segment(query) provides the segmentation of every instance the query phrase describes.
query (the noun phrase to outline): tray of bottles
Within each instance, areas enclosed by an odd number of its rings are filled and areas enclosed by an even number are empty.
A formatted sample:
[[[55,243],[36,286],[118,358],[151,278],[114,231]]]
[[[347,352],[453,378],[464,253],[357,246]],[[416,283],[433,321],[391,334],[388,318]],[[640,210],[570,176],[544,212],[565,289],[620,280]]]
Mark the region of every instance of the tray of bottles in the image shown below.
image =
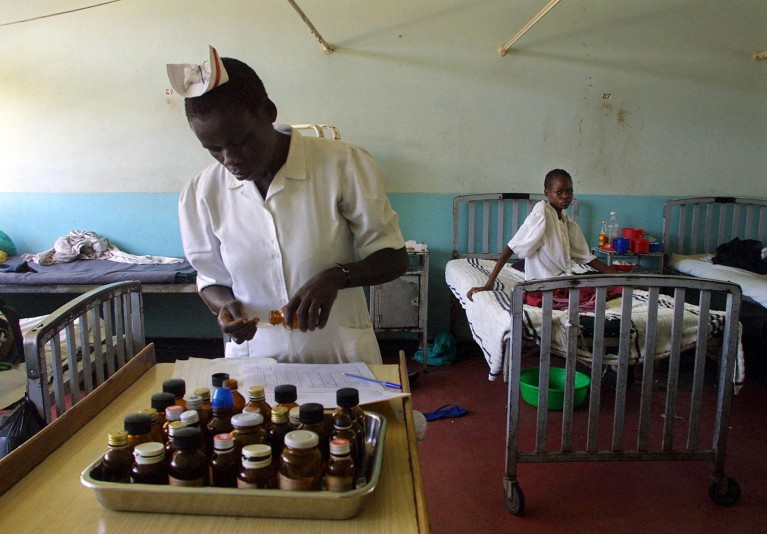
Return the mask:
[[[82,471],[80,479],[83,485],[94,490],[99,501],[104,507],[110,510],[209,515],[314,519],[347,519],[356,516],[375,489],[380,477],[386,429],[386,419],[375,412],[365,411],[365,459],[363,467],[365,482],[353,490],[345,492],[315,491],[295,491],[227,488],[215,487],[183,487],[177,486],[106,482],[101,479],[101,457],[95,460]]]

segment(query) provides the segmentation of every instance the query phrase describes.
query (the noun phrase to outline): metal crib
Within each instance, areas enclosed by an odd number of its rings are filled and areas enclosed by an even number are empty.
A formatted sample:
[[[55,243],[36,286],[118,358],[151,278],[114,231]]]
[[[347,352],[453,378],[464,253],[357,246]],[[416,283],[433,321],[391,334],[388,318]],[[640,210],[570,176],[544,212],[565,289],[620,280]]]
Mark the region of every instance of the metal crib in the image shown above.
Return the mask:
[[[738,321],[741,297],[740,287],[734,284],[686,277],[654,275],[595,275],[524,282],[515,286],[512,292],[512,318],[511,341],[506,344],[506,363],[509,367],[507,438],[504,489],[506,506],[512,514],[521,514],[525,507],[525,499],[517,477],[517,465],[521,463],[546,462],[578,462],[664,460],[713,460],[708,496],[717,504],[729,507],[741,497],[738,482],[724,475],[724,466],[728,424],[738,343]],[[539,342],[540,384],[547,384],[551,367],[552,292],[559,289],[569,289],[566,329],[565,382],[561,429],[557,446],[547,451],[548,434],[556,434],[555,423],[549,424],[549,388],[539,387],[533,451],[519,451],[521,433],[531,444],[533,436],[523,434],[531,429],[520,427],[520,379],[523,351],[523,299],[526,292],[541,291],[543,296],[541,338]],[[613,420],[609,447],[604,447],[608,439],[599,440],[600,409],[603,393],[602,372],[606,352],[605,333],[605,305],[608,286],[623,286],[620,332],[614,366],[617,375],[611,416]],[[580,331],[579,292],[582,287],[594,287],[596,296],[593,330],[590,348],[592,358],[588,396],[582,408],[574,410],[574,385],[578,344],[584,342]],[[648,290],[647,326],[644,336],[646,350],[641,367],[641,381],[632,386],[631,403],[627,403],[630,367],[628,358],[631,333],[631,298],[635,287]],[[658,298],[661,293],[672,296],[674,300],[671,342],[665,391],[654,391],[655,356]],[[679,391],[683,302],[696,296],[695,302],[700,308],[690,391]],[[701,418],[706,358],[716,354],[718,363],[715,417]],[[711,340],[707,334],[711,297],[715,292],[726,295],[725,323],[720,340]],[[662,395],[663,417],[662,429],[657,417],[651,419],[651,402]],[[688,425],[675,424],[675,412],[689,401]],[[630,425],[636,435],[631,439],[626,436],[626,413],[629,408],[638,419]],[[573,429],[576,416],[586,438],[574,444]],[[701,437],[701,425],[705,425],[712,438],[708,447]],[[661,445],[654,451],[651,443],[659,441]],[[656,433],[654,440],[650,439],[651,425]],[[642,393],[635,394],[640,384]]]

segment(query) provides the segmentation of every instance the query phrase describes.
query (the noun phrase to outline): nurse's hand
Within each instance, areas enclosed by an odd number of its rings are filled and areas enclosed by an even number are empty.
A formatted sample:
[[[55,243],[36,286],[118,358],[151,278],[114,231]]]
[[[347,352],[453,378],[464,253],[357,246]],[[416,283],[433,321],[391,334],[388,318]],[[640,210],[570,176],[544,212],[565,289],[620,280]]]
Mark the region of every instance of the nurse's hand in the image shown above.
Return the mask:
[[[338,290],[346,284],[346,278],[343,272],[337,268],[331,268],[317,274],[296,292],[285,307],[285,318],[286,324],[292,324],[294,316],[298,322],[298,328],[303,332],[324,328],[327,324],[332,307],[337,297]]]
[[[237,300],[233,300],[228,302],[218,310],[218,324],[223,333],[228,334],[236,344],[240,344],[253,338],[257,329],[258,318],[249,318],[243,304]]]

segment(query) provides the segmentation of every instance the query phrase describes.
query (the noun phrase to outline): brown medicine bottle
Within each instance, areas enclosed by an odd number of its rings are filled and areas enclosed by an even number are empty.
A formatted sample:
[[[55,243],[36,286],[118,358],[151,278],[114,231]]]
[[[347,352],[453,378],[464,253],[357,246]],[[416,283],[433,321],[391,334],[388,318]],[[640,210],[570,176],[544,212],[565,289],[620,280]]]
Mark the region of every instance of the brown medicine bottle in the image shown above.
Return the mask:
[[[164,427],[166,421],[165,416],[165,412],[168,407],[175,405],[175,398],[172,393],[160,392],[152,395],[150,407],[155,409],[157,412],[160,424]]]
[[[151,429],[151,417],[144,413],[139,413],[128,414],[124,419],[124,429],[127,433],[127,440],[131,453],[137,444],[153,441],[150,433]]]
[[[127,432],[124,431],[108,432],[108,448],[102,458],[102,477],[105,482],[130,482],[130,473],[133,460],[133,456],[128,445]]]
[[[248,402],[243,409],[243,412],[257,412],[261,414],[264,419],[265,428],[269,426],[271,417],[271,406],[265,401],[265,388],[261,385],[256,385],[248,388]]]
[[[353,490],[355,485],[355,468],[354,461],[350,453],[350,443],[347,439],[341,438],[330,440],[330,458],[326,467],[323,480],[325,488],[329,491],[334,492],[341,492]]]
[[[233,398],[233,414],[238,414],[242,412],[246,404],[245,398],[238,390],[238,380],[229,378],[223,381],[223,387],[227,387],[231,390]]]
[[[282,453],[278,474],[278,486],[280,490],[295,491],[315,491],[321,489],[322,467],[322,457],[318,448],[319,438],[316,433],[308,430],[296,430],[288,433],[285,437],[285,447]]]
[[[168,379],[163,382],[163,392],[173,393],[175,400],[175,404],[182,406],[186,409],[186,401],[183,399],[186,392],[186,385],[184,380],[179,378],[171,378],[173,379]]]
[[[209,471],[208,461],[204,453],[200,450],[201,438],[201,432],[199,428],[185,427],[174,431],[173,442],[175,449],[169,467],[169,484],[173,486],[207,486]]]
[[[168,475],[167,466],[165,460],[165,449],[162,443],[153,442],[139,444],[135,447],[134,452],[135,461],[131,471],[131,482],[136,483],[162,485],[168,485]]]
[[[186,406],[187,411],[192,410],[196,411],[198,415],[200,427],[204,430],[209,422],[211,413],[203,409],[204,403],[203,397],[195,394],[186,397],[187,408]]]
[[[288,409],[283,406],[276,406],[272,408],[271,419],[271,425],[268,431],[268,440],[269,444],[272,449],[273,460],[278,461],[284,446],[284,437],[291,429],[288,422]]]
[[[210,461],[211,481],[211,485],[217,487],[237,487],[237,478],[239,470],[240,461],[239,456],[235,450],[233,438],[231,434],[219,434],[213,437],[214,451]]]
[[[297,402],[297,387],[291,384],[283,384],[275,387],[274,394],[275,406],[284,406],[289,410],[300,405]]]
[[[211,404],[211,400],[210,389],[205,387],[197,388],[194,390],[194,394],[200,396],[202,399],[202,407],[199,411],[205,412],[205,420],[209,421],[212,416]]]
[[[267,431],[264,427],[264,420],[260,413],[256,412],[245,412],[231,416],[232,433],[233,440],[238,456],[245,446],[257,444],[264,444],[268,443],[268,435]]]
[[[237,477],[237,487],[243,489],[274,489],[276,486],[276,473],[272,457],[271,448],[265,444],[255,444],[246,446],[242,449],[241,460],[241,468]]]
[[[299,414],[300,424],[298,430],[308,430],[317,434],[319,441],[318,446],[322,455],[323,465],[326,463],[329,457],[329,436],[325,426],[324,409],[322,405],[318,403],[304,403],[299,408]]]
[[[289,409],[288,419],[288,423],[290,430],[297,430],[300,425],[300,406]]]
[[[180,417],[184,410],[182,406],[178,406],[174,405],[170,406],[165,409],[165,423],[163,426],[164,444],[169,440],[169,427],[172,422],[180,421]]]
[[[165,444],[165,459],[167,464],[169,464],[176,449],[173,440],[175,433],[178,429],[185,428],[186,424],[181,421],[172,421],[168,428],[168,439]]]
[[[350,453],[356,467],[362,466],[364,457],[364,439],[361,434],[358,423],[345,413],[334,418],[333,423],[334,427],[330,434],[330,440],[339,439],[346,439],[349,443]]]
[[[231,391],[225,387],[217,387],[214,391],[211,403],[212,407],[212,417],[208,424],[208,436],[214,436],[218,434],[229,433],[233,430],[231,423],[233,404],[233,397]]]
[[[359,405],[359,391],[355,388],[342,388],[336,391],[336,402],[338,407],[334,410],[333,417],[334,417],[339,413],[350,413],[357,421],[361,427],[364,435],[366,422],[365,421],[366,417],[364,411]]]
[[[187,410],[181,413],[181,420],[185,425],[187,427],[198,428],[201,432],[201,438],[200,448],[207,458],[210,458],[213,446],[212,439],[209,435],[207,429],[201,426],[199,419],[199,413],[195,410]]]
[[[150,435],[153,441],[160,443],[164,443],[164,438],[162,426],[163,423],[159,419],[157,410],[154,408],[147,408],[142,410],[139,412],[149,415],[151,420],[150,427]],[[164,416],[163,421],[164,423]]]
[[[269,313],[269,323],[272,325],[280,325],[286,328],[290,329],[294,329],[298,328],[298,323],[297,316],[294,315],[292,326],[288,327],[285,320],[285,305],[281,309],[277,310],[271,310]]]

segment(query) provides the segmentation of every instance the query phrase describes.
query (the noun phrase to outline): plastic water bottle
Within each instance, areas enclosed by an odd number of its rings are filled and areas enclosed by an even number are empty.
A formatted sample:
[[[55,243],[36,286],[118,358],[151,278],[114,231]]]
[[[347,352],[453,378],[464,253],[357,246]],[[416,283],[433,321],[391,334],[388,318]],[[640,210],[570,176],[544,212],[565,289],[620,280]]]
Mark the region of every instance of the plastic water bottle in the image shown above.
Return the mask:
[[[612,211],[610,213],[610,218],[607,227],[607,231],[608,243],[612,244],[613,240],[619,236],[619,227],[617,219],[616,212]]]

